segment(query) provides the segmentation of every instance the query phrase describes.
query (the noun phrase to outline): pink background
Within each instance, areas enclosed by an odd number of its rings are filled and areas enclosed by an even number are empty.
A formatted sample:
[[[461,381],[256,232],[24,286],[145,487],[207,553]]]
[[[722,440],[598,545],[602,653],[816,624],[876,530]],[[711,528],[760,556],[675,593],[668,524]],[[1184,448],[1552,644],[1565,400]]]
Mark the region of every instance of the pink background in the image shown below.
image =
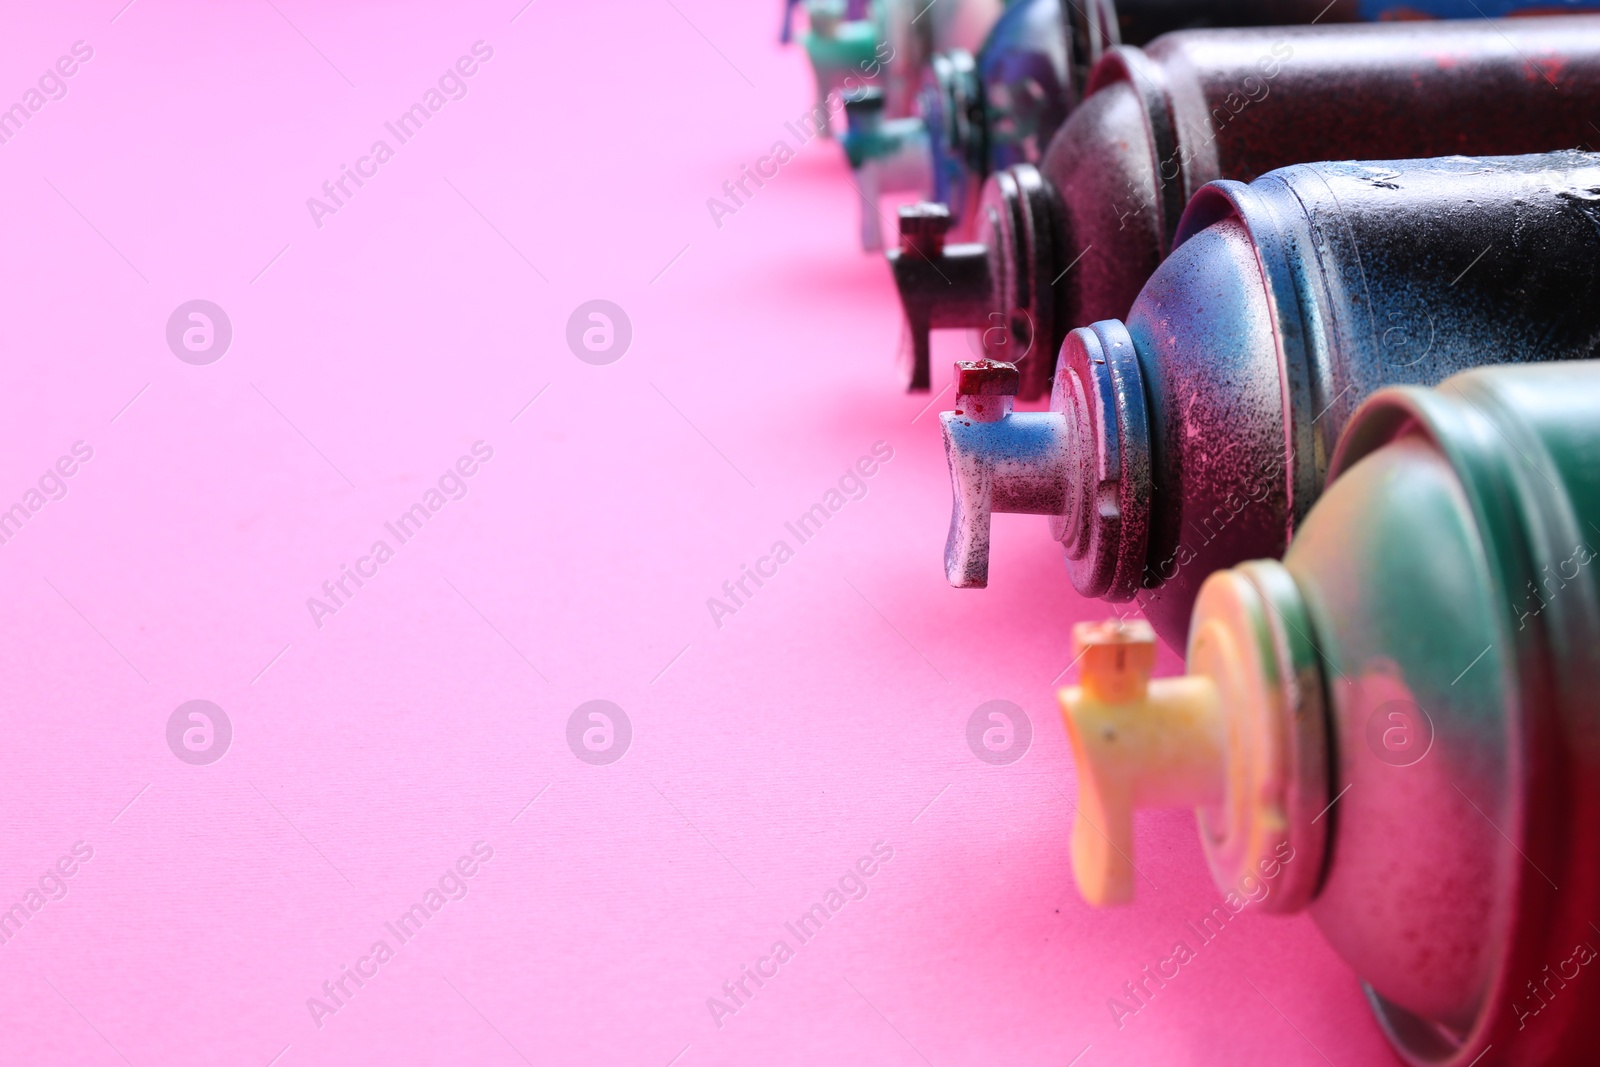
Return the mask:
[[[1350,1064],[1388,1061],[1353,977],[1306,920],[1244,915],[1119,1032],[1105,1003],[1215,902],[1188,813],[1142,818],[1136,905],[1097,913],[1077,898],[1066,858],[1074,774],[1050,690],[1069,662],[1069,624],[1104,611],[1075,597],[1039,518],[1001,517],[991,589],[953,592],[939,567],[950,497],[935,416],[897,384],[898,309],[882,261],[854,250],[856,206],[837,147],[814,142],[719,230],[704,202],[778,140],[811,97],[802,54],[776,46],[777,1],[641,0],[635,3],[312,4],[304,0],[108,0],[13,11],[0,41],[0,104],[16,100],[78,39],[95,55],[0,151],[5,224],[0,409],[0,506],[10,506],[79,439],[95,454],[0,552],[4,738],[0,904],[15,900],[80,839],[94,856],[0,951],[0,1062],[101,1064],[589,1063],[620,1064]],[[319,230],[304,205],[478,39],[495,50],[467,87]],[[305,604],[479,439],[495,456],[338,614],[316,627]],[[720,630],[705,604],[880,439],[895,457]],[[320,1030],[305,1005],[478,840],[494,858]],[[879,840],[894,860],[720,1030],[706,1005]],[[610,367],[580,363],[563,340],[571,310],[594,297],[620,303],[634,324],[632,348]],[[631,750],[609,767],[579,762],[564,739],[572,709],[601,696],[623,706],[635,728]],[[189,699],[215,700],[233,721],[232,749],[209,767],[180,763],[164,740],[169,714]],[[172,309],[195,297],[220,303],[235,329],[225,358],[206,367],[178,361],[163,336]],[[968,715],[997,697],[1025,707],[1036,737],[1020,763],[990,767],[967,748]],[[967,342],[946,335],[935,347],[938,384]]]

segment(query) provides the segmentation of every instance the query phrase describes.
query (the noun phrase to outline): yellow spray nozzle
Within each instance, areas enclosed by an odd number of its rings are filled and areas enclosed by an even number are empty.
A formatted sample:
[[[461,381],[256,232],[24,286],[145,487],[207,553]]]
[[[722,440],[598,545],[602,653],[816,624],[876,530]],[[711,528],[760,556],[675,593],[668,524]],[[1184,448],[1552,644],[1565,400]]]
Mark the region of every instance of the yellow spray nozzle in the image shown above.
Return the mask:
[[[1263,910],[1292,912],[1307,903],[1319,883],[1327,826],[1316,819],[1327,803],[1326,732],[1319,670],[1308,621],[1292,579],[1279,563],[1257,562],[1212,575],[1200,590],[1192,628],[1186,676],[1150,679],[1156,655],[1154,630],[1142,620],[1076,624],[1072,638],[1082,664],[1080,682],[1057,693],[1078,771],[1078,800],[1072,835],[1073,871],[1084,899],[1099,907],[1133,900],[1133,811],[1138,808],[1189,807],[1197,809],[1202,839],[1214,880],[1226,893],[1247,877],[1271,877],[1276,885]]]
[[[1223,786],[1222,727],[1216,687],[1204,676],[1150,680],[1156,656],[1155,635],[1147,622],[1118,622],[1076,624],[1072,636],[1082,664],[1080,685],[1062,689],[1058,695],[1078,768],[1078,809],[1072,833],[1073,871],[1086,901],[1096,905],[1126,903],[1133,899],[1133,808],[1170,805],[1199,806],[1219,802]]]

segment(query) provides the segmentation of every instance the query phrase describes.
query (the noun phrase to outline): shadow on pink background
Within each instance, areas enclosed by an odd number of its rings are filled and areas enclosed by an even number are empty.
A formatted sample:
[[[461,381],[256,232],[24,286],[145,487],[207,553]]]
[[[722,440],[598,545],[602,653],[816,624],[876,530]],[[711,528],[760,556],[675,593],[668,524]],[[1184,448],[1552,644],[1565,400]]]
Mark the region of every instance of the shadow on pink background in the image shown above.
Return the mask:
[[[1050,693],[1068,665],[1070,623],[1104,613],[1074,596],[1040,519],[1000,517],[992,589],[951,591],[939,566],[950,496],[933,410],[898,387],[899,311],[882,261],[855,251],[856,198],[836,146],[812,142],[719,228],[705,202],[772,147],[811,97],[802,54],[776,46],[779,4],[669,0],[424,5],[110,0],[12,12],[0,44],[0,103],[19,100],[80,41],[93,52],[0,148],[5,223],[0,507],[23,506],[0,552],[6,774],[0,780],[0,903],[17,902],[0,949],[0,1062],[96,1064],[925,1064],[1387,1063],[1354,979],[1306,920],[1243,915],[1120,1029],[1107,1005],[1217,901],[1186,812],[1140,822],[1138,903],[1095,913],[1076,896],[1066,858],[1074,774]],[[1034,737],[1021,761],[993,767],[967,747],[968,716],[994,698],[1023,707]],[[566,346],[568,316],[594,298],[625,309],[633,341],[616,363],[589,366]],[[165,333],[174,308],[198,298],[222,307],[233,333],[222,358],[199,366],[176,358]],[[622,759],[594,766],[568,747],[568,718],[594,698],[623,708],[633,735]],[[168,719],[188,700],[214,701],[233,731],[222,759],[193,765],[168,748]],[[893,456],[803,545],[785,530],[878,444]],[[385,129],[479,43],[472,76],[403,145]],[[706,602],[784,539],[793,552],[735,613],[714,621]],[[872,876],[803,944],[787,928],[877,848]],[[329,215],[306,206],[382,138],[394,151]],[[724,990],[783,940],[793,953],[738,1005]],[[317,613],[306,602],[359,565],[369,576]],[[428,518],[403,544],[386,527],[419,502]],[[948,336],[934,354],[939,386],[967,343]],[[59,482],[44,475],[79,442],[93,454]],[[390,927],[416,903],[427,916],[403,943]],[[474,474],[428,495],[477,446]]]

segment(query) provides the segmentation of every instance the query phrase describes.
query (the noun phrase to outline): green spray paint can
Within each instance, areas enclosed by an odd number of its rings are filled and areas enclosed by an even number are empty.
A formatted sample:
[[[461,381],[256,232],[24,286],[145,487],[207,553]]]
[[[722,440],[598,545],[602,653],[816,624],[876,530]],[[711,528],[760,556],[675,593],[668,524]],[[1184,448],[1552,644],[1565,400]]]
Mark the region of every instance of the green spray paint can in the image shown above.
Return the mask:
[[[1281,561],[1257,561],[1214,573],[1200,590],[1190,629],[1185,677],[1149,680],[1155,637],[1147,623],[1081,625],[1082,682],[1059,693],[1078,768],[1080,817],[1073,833],[1074,871],[1087,900],[1108,905],[1132,898],[1132,809],[1160,805],[1195,806],[1211,873],[1222,891],[1272,913],[1307,911],[1363,981],[1379,1024],[1405,1061],[1414,1065],[1591,1064],[1600,1033],[1600,660],[1600,363],[1482,367],[1430,387],[1390,387],[1371,396],[1352,417],[1330,464],[1330,483]]]

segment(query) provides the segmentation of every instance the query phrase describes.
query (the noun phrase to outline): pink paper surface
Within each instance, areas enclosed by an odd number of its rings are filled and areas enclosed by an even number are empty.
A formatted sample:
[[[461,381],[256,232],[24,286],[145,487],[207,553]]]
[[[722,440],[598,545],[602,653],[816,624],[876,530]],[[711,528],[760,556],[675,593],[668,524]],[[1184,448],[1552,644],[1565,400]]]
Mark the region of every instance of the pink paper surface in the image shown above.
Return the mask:
[[[1391,1061],[1351,974],[1306,919],[1244,914],[1204,947],[1187,927],[1216,903],[1189,813],[1140,818],[1138,903],[1094,912],[1076,895],[1067,860],[1074,772],[1051,692],[1068,665],[1070,624],[1106,611],[1075,596],[1039,518],[1000,516],[991,589],[954,592],[941,576],[950,494],[934,404],[899,389],[899,311],[882,261],[855,249],[856,198],[837,147],[787,131],[812,95],[802,53],[776,45],[779,4],[686,1],[411,4],[109,0],[11,10],[0,43],[0,101],[19,101],[80,40],[94,53],[0,147],[6,213],[0,393],[0,508],[21,503],[27,519],[0,547],[5,775],[0,776],[0,904],[22,904],[0,947],[0,1064],[382,1064],[1353,1064]],[[968,748],[967,719],[994,698],[1025,708],[1034,736],[1022,760],[993,767]],[[564,338],[575,307],[613,300],[632,321],[631,347],[609,366],[581,363]],[[192,366],[168,348],[168,316],[194,298],[219,304],[234,332],[222,359]],[[234,734],[221,760],[192,766],[168,748],[168,718],[191,699],[223,708]],[[614,700],[632,723],[631,747],[608,766],[580,761],[566,739],[574,708]],[[878,443],[893,456],[803,545],[786,529]],[[404,145],[385,129],[479,41],[492,52]],[[479,442],[493,454],[403,545],[387,529]],[[875,847],[894,855],[804,944],[787,929]],[[1120,1026],[1107,1002],[1183,938],[1197,957]],[[797,154],[733,215],[714,221],[705,201],[784,139]],[[706,602],[783,539],[792,553],[734,614],[714,620]],[[403,944],[389,927],[477,845],[481,862]],[[320,219],[306,204],[382,138],[394,154]],[[307,605],[381,539],[394,554],[330,614]],[[793,953],[740,1005],[723,991],[782,940]],[[953,334],[935,342],[936,383],[968,343]],[[358,965],[370,975],[335,1003],[323,989]]]

